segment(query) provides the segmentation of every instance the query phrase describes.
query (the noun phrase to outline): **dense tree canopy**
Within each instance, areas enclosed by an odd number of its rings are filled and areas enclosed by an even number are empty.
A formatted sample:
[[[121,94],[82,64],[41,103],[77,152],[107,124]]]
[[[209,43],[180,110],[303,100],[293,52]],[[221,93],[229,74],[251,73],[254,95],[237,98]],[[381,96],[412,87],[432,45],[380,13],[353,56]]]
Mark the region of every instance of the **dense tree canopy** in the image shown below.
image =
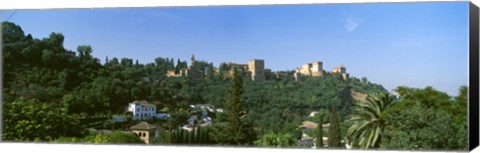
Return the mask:
[[[422,89],[404,87],[400,87],[396,89],[399,94],[399,101],[396,107],[394,107],[385,115],[386,125],[386,132],[382,139],[381,147],[391,149],[425,149],[430,150],[434,149],[451,150],[468,149],[467,123],[466,121],[467,113],[463,112],[467,109],[466,104],[467,93],[466,87],[461,87],[459,97],[451,98],[446,94],[429,87]],[[456,112],[462,112],[457,114]]]

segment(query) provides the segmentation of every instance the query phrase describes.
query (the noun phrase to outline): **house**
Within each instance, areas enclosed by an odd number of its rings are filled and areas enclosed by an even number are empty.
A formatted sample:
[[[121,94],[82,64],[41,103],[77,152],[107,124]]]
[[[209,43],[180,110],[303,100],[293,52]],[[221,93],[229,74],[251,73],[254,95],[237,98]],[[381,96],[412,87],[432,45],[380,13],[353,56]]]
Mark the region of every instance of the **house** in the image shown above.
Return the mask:
[[[150,124],[146,122],[141,122],[129,128],[133,132],[143,140],[146,144],[150,144],[154,139],[159,137],[159,129],[157,126]]]
[[[186,125],[184,125],[183,129],[190,131],[192,126],[201,126],[203,127],[212,125],[212,118],[209,116],[211,112],[215,112],[216,110],[214,106],[210,104],[198,104],[196,105],[190,105],[190,106],[194,111],[194,112],[190,114],[187,120],[188,124]]]
[[[299,147],[308,148],[317,148],[316,144],[316,138],[307,134],[307,132],[312,130],[316,130],[318,126],[318,124],[310,121],[304,121],[299,127],[301,130],[302,128],[302,136],[300,140],[298,140],[298,143]],[[324,147],[327,146],[328,142],[328,137],[323,137],[323,145]],[[329,123],[325,124],[322,124],[322,128],[324,129],[328,129],[330,125]]]
[[[191,115],[187,121],[190,125],[194,125],[196,120],[198,120],[198,116],[196,115]]]
[[[131,103],[129,103],[128,110],[128,111],[133,113],[133,120],[145,120],[150,119],[156,116],[156,105],[150,104],[148,102],[144,101],[135,101]]]
[[[310,129],[316,129],[318,126],[318,124],[310,121],[305,121],[301,123],[303,124],[299,126],[299,128]],[[329,128],[330,124],[331,123],[325,123],[327,124],[322,124],[322,128]]]
[[[309,138],[311,139],[305,139],[297,140],[297,146],[301,148],[315,148],[315,142],[313,138]]]
[[[316,143],[317,139],[316,137],[312,137],[307,134],[303,133],[301,139],[297,141],[298,146],[304,148],[317,148],[317,147]],[[323,147],[327,147],[328,141],[328,137],[322,137],[322,139]]]

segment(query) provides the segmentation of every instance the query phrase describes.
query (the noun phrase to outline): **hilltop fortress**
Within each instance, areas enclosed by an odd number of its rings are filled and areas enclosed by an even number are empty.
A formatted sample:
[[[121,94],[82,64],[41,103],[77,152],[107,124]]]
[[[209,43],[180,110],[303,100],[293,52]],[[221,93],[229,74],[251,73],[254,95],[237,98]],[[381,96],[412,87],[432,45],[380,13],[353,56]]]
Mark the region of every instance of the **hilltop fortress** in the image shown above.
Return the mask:
[[[297,68],[296,69],[294,75],[295,80],[297,80],[298,81],[301,77],[302,76],[322,77],[324,76],[323,67],[323,63],[318,61],[315,61],[317,62],[303,64],[301,67]]]
[[[252,59],[248,61],[248,64],[242,64],[231,62],[226,63],[226,67],[223,71],[218,68],[213,67],[210,72],[209,67],[205,67],[205,70],[197,70],[193,69],[193,65],[197,62],[194,55],[192,55],[189,68],[181,69],[177,75],[174,71],[167,71],[167,77],[188,77],[198,79],[202,79],[210,73],[214,75],[222,74],[223,78],[228,78],[232,76],[232,69],[237,68],[241,76],[248,77],[254,81],[262,81],[273,78],[276,79],[283,77],[291,78],[298,81],[303,77],[323,77],[327,75],[336,74],[341,74],[344,80],[349,79],[349,75],[346,71],[346,69],[342,64],[338,67],[333,68],[332,72],[328,72],[323,69],[323,64],[321,61],[317,61],[310,63],[303,64],[301,67],[296,68],[293,74],[286,72],[272,72],[271,69],[265,68],[265,61],[262,59]],[[225,71],[226,68],[229,71]]]
[[[330,74],[330,72],[327,72],[323,70],[323,63],[319,61],[315,61],[315,62],[303,64],[303,65],[295,70],[294,77],[297,82],[302,76],[321,77],[322,77],[326,75],[326,74]],[[346,80],[349,78],[349,74],[347,73],[346,72],[346,68],[342,65],[338,66],[340,67],[334,67],[332,72],[331,73],[334,74],[341,74],[344,80]]]
[[[268,75],[272,72],[271,71],[270,69],[265,69],[265,63],[263,59],[253,59],[248,61],[248,64],[241,64],[230,62],[226,65],[231,69],[232,68],[237,68],[243,76],[246,76],[251,78],[251,80],[256,81],[261,81],[266,80],[266,75]],[[232,71],[229,71],[224,73],[224,77],[231,77],[232,73]]]

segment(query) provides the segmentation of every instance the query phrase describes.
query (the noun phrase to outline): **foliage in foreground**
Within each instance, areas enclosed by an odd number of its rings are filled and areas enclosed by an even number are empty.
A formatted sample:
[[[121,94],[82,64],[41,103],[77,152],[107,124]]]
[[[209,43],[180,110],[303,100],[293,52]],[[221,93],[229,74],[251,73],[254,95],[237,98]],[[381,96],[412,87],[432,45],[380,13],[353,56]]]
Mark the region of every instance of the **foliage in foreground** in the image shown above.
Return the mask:
[[[288,133],[286,134],[276,134],[272,132],[269,133],[264,135],[258,140],[253,143],[257,146],[264,147],[279,147],[277,148],[284,147],[292,147],[296,146],[296,139],[293,135]]]
[[[28,100],[20,99],[18,101],[10,102],[3,102],[3,121],[2,125],[3,131],[2,140],[9,141],[50,141],[62,136],[81,136],[82,131],[78,126],[79,121],[67,114],[66,110],[62,109],[57,105],[52,103],[43,102],[33,99]]]
[[[356,110],[351,119],[353,121],[353,125],[348,129],[348,137],[350,137],[352,142],[356,144],[361,148],[366,149],[373,147],[378,147],[381,141],[381,136],[384,132],[385,124],[384,118],[386,111],[392,107],[394,103],[395,97],[389,94],[373,94],[367,96],[367,101],[364,103],[356,103]]]
[[[55,140],[54,142],[61,143],[83,143],[104,144],[144,144],[144,142],[137,136],[135,134],[122,132],[118,131],[114,131],[114,132],[106,134],[92,134],[87,136],[83,138],[71,137],[61,137]]]
[[[400,94],[398,100],[392,105],[394,98],[386,95],[368,100],[368,103],[360,105],[359,109],[356,114],[352,119],[357,121],[349,128],[349,135],[352,140],[354,146],[366,149],[371,148],[394,149],[421,150],[464,150],[468,149],[467,98],[467,86],[460,87],[459,96],[452,98],[446,94],[429,87],[423,89],[411,88],[400,86],[395,91]],[[383,104],[380,102],[387,102]]]
[[[402,87],[396,88],[401,98],[397,105],[384,117],[387,123],[385,135],[382,136],[381,148],[392,149],[439,150],[464,150],[468,149],[468,140],[467,105],[467,86],[462,86],[457,97],[451,98],[446,94],[429,87],[421,89]]]

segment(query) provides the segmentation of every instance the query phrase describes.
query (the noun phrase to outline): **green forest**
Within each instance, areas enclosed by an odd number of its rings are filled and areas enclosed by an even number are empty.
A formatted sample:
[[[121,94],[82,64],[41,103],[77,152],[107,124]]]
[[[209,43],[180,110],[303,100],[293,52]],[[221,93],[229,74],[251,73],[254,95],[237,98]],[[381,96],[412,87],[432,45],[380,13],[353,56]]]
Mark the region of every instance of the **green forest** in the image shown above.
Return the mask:
[[[130,58],[105,57],[104,63],[92,55],[94,48],[88,45],[79,45],[74,52],[63,47],[65,37],[60,33],[52,32],[48,38],[33,38],[31,34],[26,34],[19,25],[11,22],[2,22],[3,74],[2,108],[3,116],[1,140],[6,141],[75,143],[142,143],[138,137],[119,132],[136,121],[130,121],[124,125],[116,125],[105,119],[117,114],[123,114],[126,106],[136,100],[144,100],[154,103],[158,109],[169,113],[171,118],[151,121],[162,128],[161,138],[154,142],[160,145],[224,145],[270,147],[298,147],[298,141],[302,136],[302,130],[297,127],[306,121],[331,125],[327,130],[320,126],[308,134],[318,138],[328,137],[328,148],[345,148],[345,141],[355,149],[401,149],[440,150],[466,150],[468,145],[467,102],[467,86],[459,86],[459,96],[452,97],[431,87],[415,88],[400,86],[395,89],[396,96],[389,92],[381,85],[370,82],[366,77],[345,79],[335,74],[324,77],[307,77],[300,81],[283,78],[268,78],[264,81],[253,81],[234,68],[228,67],[223,63],[219,65],[220,73],[233,70],[233,77],[229,78],[211,73],[202,79],[194,79],[187,77],[166,77],[167,70],[178,71],[189,66],[185,60],[166,57],[158,57],[150,63],[142,63]],[[191,112],[188,107],[194,104],[212,104],[226,111],[214,114],[213,126],[197,128],[195,134],[178,129],[184,123]],[[191,68],[198,70],[213,69],[213,64],[207,61],[197,61]],[[88,131],[90,125],[95,127],[116,131],[109,134],[95,134]],[[317,138],[317,149],[325,146]],[[307,117],[313,111],[319,112],[313,117]]]

